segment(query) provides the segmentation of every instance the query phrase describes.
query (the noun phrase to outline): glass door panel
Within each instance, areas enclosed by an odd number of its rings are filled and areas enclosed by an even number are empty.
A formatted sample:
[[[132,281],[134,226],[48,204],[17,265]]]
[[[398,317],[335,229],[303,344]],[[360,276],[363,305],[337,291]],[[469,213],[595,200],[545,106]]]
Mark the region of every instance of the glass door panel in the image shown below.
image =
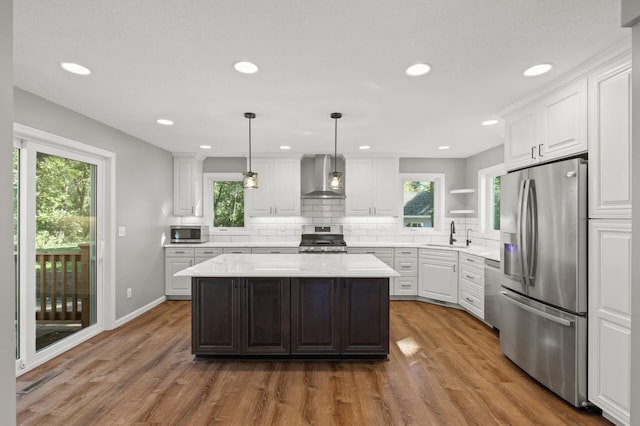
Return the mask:
[[[64,157],[38,152],[36,156],[36,213],[35,240],[36,250],[35,275],[35,312],[36,320],[35,347],[37,352],[95,323],[96,319],[96,258],[95,254],[96,240],[96,165]]]
[[[20,223],[19,218],[20,212],[19,208],[20,194],[20,149],[13,147],[13,217],[14,273],[15,299],[15,321],[16,355],[16,360],[20,360],[21,352],[20,345],[21,341],[20,306],[20,248],[19,243],[20,229],[19,227]]]

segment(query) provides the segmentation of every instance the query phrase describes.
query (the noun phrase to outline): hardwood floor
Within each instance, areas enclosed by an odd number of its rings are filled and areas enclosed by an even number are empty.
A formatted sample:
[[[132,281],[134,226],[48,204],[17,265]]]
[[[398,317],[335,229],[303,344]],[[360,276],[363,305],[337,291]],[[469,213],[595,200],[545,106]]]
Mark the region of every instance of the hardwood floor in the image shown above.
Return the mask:
[[[190,301],[168,301],[118,329],[106,332],[18,378],[18,391],[54,370],[60,373],[28,393],[17,395],[18,424],[74,425],[125,424],[213,424],[237,425],[254,424],[294,425],[305,424],[378,425],[382,424],[451,425],[473,424],[550,425],[590,425],[609,424],[603,417],[576,410],[530,378],[500,353],[497,334],[465,312],[419,302],[391,301],[391,347],[388,361],[367,362],[279,361],[195,361],[190,351]]]

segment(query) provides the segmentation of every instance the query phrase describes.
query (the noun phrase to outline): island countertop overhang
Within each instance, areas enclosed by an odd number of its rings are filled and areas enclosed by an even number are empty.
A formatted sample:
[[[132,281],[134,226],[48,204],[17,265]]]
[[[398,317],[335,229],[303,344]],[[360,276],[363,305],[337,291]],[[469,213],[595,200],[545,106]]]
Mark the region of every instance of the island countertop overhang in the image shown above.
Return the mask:
[[[366,277],[375,278],[400,276],[399,273],[371,254],[333,254],[224,254],[177,272],[174,276],[205,277],[273,277],[279,276],[296,277]]]

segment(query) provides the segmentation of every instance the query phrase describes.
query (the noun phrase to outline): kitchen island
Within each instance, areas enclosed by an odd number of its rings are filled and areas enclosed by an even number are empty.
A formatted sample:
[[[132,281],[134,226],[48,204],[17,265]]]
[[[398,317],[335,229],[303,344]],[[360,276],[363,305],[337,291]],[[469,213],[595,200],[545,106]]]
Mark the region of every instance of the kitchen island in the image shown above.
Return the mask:
[[[385,359],[389,351],[389,278],[400,274],[370,254],[224,254],[178,272],[175,276],[190,276],[192,281],[192,353],[198,356],[229,357],[317,358],[332,359],[363,358]]]

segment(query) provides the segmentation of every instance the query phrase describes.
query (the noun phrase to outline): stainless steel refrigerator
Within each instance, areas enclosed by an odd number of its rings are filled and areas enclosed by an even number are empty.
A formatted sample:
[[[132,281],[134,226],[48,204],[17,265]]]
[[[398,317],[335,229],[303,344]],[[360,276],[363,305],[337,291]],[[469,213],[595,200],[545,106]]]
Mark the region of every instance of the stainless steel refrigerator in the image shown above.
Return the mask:
[[[571,159],[512,172],[501,178],[500,226],[501,230],[501,300],[502,316],[500,332],[500,346],[503,353],[521,368],[548,388],[575,406],[581,406],[587,402],[587,165],[584,159]]]

